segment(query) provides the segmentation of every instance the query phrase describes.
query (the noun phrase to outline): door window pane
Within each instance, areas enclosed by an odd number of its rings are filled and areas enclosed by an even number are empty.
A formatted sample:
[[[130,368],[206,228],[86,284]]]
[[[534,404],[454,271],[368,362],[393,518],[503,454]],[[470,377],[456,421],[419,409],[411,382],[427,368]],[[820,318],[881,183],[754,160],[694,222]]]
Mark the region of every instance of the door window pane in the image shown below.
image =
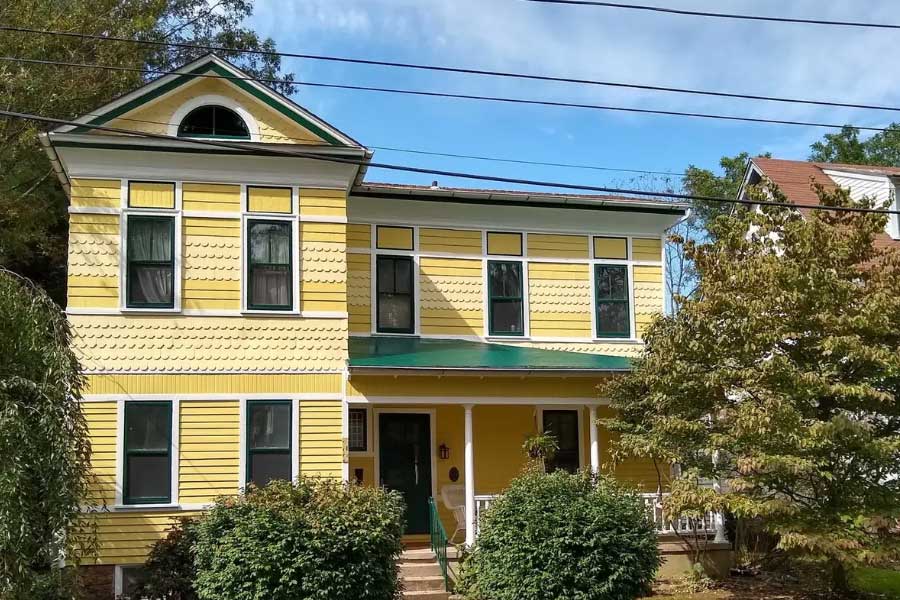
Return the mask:
[[[129,504],[166,503],[171,502],[171,455],[172,409],[171,402],[126,402],[124,419],[125,435],[124,446],[125,460],[124,503]]]
[[[522,274],[522,262],[489,261],[488,266],[488,281],[490,300],[489,335],[524,335],[523,287]]]
[[[248,266],[249,288],[248,308],[279,310],[288,310],[292,308],[292,246],[291,223],[283,221],[253,221],[248,222],[249,253]]]
[[[627,337],[631,335],[629,290],[627,268],[623,265],[597,265],[595,273],[597,337]]]
[[[127,291],[126,306],[131,307],[147,307],[170,308],[174,306],[174,217],[129,216],[127,224]]]
[[[376,287],[378,292],[377,303],[377,332],[409,333],[413,333],[413,262],[410,257],[388,256],[378,256],[376,263]]]
[[[247,482],[260,486],[264,486],[274,479],[292,480],[292,407],[290,401],[277,400],[279,401],[249,401],[247,408],[248,429],[247,450]]]

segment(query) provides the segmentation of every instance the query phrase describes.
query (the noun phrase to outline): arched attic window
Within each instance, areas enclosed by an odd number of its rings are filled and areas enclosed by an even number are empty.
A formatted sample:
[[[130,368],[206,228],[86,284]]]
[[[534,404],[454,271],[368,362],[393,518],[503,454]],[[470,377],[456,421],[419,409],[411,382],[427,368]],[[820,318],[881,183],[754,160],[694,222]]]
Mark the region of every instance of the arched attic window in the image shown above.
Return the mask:
[[[189,112],[179,124],[177,136],[182,137],[192,137],[240,139],[250,139],[250,133],[246,123],[234,110],[218,105],[209,105],[199,107]]]

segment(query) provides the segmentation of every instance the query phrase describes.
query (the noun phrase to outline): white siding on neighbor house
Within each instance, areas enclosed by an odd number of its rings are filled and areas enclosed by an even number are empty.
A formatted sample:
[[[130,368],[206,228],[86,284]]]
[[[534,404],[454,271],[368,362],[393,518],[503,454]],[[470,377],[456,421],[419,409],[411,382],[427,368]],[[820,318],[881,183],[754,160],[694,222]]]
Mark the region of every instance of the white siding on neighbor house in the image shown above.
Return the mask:
[[[890,209],[897,210],[897,196],[895,187],[888,176],[880,175],[869,175],[825,169],[823,171],[839,186],[850,190],[850,194],[853,199],[858,200],[865,197],[874,198],[881,202],[891,200]],[[885,231],[894,239],[900,239],[900,223],[897,215],[891,215]]]

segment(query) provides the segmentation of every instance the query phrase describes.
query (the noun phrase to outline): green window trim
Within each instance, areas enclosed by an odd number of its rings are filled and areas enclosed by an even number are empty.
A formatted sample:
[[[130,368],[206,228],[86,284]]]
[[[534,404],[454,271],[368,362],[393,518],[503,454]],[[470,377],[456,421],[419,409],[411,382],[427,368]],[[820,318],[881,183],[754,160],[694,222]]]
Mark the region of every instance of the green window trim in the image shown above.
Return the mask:
[[[377,333],[409,334],[413,334],[415,329],[415,273],[413,257],[401,255],[383,254],[376,255],[375,284],[376,300],[375,327]],[[395,266],[399,263],[403,263],[408,265],[410,276],[410,290],[408,294],[409,298],[408,302],[410,319],[409,327],[382,327],[380,323],[381,307],[381,299],[383,294],[398,295],[398,292],[381,292],[378,280],[378,262],[381,260],[391,260]],[[396,290],[396,268],[393,269],[395,282],[394,287]]]
[[[126,280],[125,284],[126,308],[157,308],[172,309],[175,305],[175,220],[175,216],[137,215],[128,215],[126,225],[127,236],[126,261]],[[136,260],[132,259],[133,252],[132,237],[134,229],[130,226],[134,223],[155,221],[160,222],[168,222],[169,226],[170,246],[170,257],[168,261],[156,260]],[[172,274],[171,297],[169,301],[160,303],[135,301],[132,297],[132,280],[137,276],[135,267],[168,267]]]
[[[488,327],[488,332],[490,336],[496,336],[523,337],[525,333],[524,304],[524,284],[523,277],[524,265],[523,261],[499,260],[489,260],[487,268],[488,306],[489,310]],[[519,292],[517,296],[501,295],[494,295],[491,283],[491,268],[496,265],[513,265],[517,267],[519,272]],[[515,332],[499,331],[495,329],[494,321],[495,303],[514,303],[519,302],[519,321],[521,324],[521,331]]]
[[[596,338],[631,338],[631,324],[630,285],[627,266],[619,264],[597,264],[594,268],[595,310],[596,324]],[[600,287],[601,271],[609,269],[619,271],[623,274],[625,297],[619,298],[610,295],[604,296],[600,294]],[[625,305],[625,319],[626,331],[623,331],[605,327],[601,315],[601,306],[616,304]]]
[[[173,414],[171,401],[129,401],[124,404],[123,459],[123,504],[128,505],[155,504],[171,504],[172,496],[171,492],[172,484],[171,474],[172,462],[172,424]],[[136,407],[145,407],[148,406],[162,406],[168,408],[168,443],[165,451],[157,449],[129,449],[128,437],[129,412]],[[132,475],[128,458],[132,456],[159,457],[168,457],[169,489],[167,495],[151,496],[132,496],[130,491]]]
[[[252,459],[254,454],[270,454],[287,455],[291,468],[291,479],[293,479],[293,437],[295,433],[293,423],[293,404],[291,400],[247,400],[246,405],[246,421],[247,425],[245,435],[246,456],[245,465],[245,486],[253,482]],[[288,406],[288,442],[286,446],[274,446],[254,448],[252,442],[253,425],[251,421],[252,415],[252,409],[257,406]]]
[[[246,301],[248,310],[287,311],[292,311],[294,306],[294,274],[293,270],[294,260],[294,246],[292,221],[284,220],[258,219],[248,219],[246,223],[247,240],[245,249],[247,258],[247,294]],[[254,224],[276,224],[285,228],[289,239],[288,265],[281,263],[266,263],[254,262],[250,249],[252,228]],[[254,282],[253,271],[257,268],[271,268],[276,267],[280,268],[285,267],[288,274],[287,300],[286,304],[256,304],[252,303]]]

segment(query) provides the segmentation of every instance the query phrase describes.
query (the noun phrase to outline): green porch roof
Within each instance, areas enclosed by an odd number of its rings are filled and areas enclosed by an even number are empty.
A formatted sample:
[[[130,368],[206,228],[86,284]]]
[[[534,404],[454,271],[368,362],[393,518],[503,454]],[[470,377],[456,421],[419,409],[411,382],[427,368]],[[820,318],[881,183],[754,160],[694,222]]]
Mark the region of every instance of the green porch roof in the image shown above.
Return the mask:
[[[412,336],[394,337],[351,337],[349,343],[349,364],[352,369],[482,370],[519,371],[626,371],[631,369],[631,361],[625,357],[540,349],[514,345],[451,339],[420,338]]]

